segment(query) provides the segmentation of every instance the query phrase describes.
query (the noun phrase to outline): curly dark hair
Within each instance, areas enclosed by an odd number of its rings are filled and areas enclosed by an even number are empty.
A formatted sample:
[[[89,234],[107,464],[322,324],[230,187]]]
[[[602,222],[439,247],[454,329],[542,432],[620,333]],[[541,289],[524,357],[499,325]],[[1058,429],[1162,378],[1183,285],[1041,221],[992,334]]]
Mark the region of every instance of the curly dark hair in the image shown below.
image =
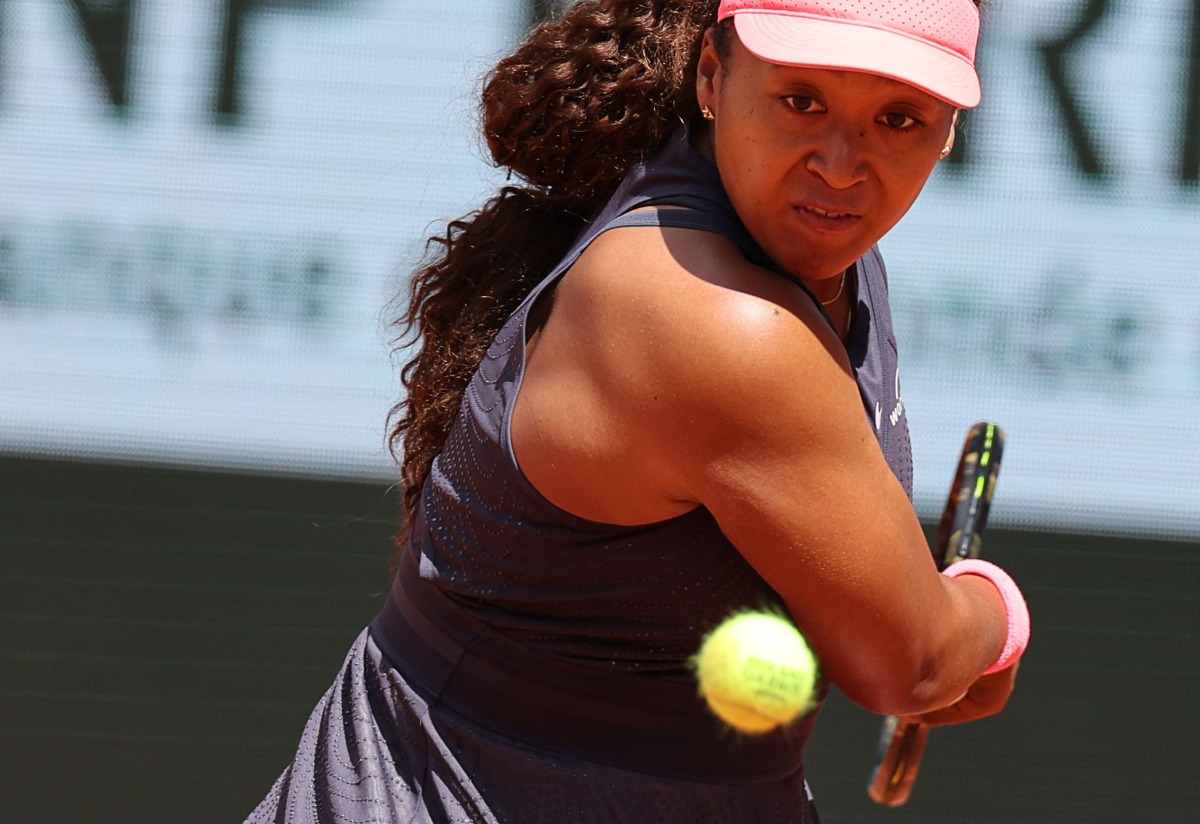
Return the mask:
[[[398,348],[417,343],[415,354],[403,367],[400,378],[407,396],[391,410],[389,446],[400,458],[404,510],[409,523],[435,455],[441,449],[469,381],[496,332],[528,292],[560,260],[585,223],[604,204],[629,169],[661,148],[680,123],[696,116],[695,67],[704,32],[715,22],[719,0],[587,0],[571,7],[560,19],[542,23],[487,76],[482,97],[482,124],[492,159],[522,181],[502,188],[477,211],[448,223],[444,232],[428,239],[425,256],[411,282],[407,308],[395,322]]]

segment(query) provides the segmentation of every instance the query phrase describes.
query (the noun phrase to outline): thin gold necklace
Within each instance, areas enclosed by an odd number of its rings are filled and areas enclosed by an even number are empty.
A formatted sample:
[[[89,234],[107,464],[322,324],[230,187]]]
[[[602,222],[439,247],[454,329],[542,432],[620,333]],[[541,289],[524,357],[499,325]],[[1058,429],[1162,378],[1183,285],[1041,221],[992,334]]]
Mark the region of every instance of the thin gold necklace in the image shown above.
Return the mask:
[[[824,306],[829,306],[837,301],[841,296],[844,290],[847,274],[846,270],[843,270],[841,277],[838,291],[834,297],[826,301],[819,301]]]

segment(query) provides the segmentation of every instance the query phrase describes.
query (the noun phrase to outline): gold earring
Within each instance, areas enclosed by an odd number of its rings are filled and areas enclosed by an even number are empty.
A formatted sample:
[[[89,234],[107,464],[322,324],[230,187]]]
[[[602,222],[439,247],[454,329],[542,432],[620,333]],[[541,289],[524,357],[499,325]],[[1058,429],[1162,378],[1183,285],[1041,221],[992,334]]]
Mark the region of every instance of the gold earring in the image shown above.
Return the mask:
[[[704,119],[711,121],[715,121],[715,115],[708,106],[703,106],[701,109],[701,113]]]
[[[940,151],[939,159],[945,159],[951,154],[952,150],[952,146],[946,146]]]

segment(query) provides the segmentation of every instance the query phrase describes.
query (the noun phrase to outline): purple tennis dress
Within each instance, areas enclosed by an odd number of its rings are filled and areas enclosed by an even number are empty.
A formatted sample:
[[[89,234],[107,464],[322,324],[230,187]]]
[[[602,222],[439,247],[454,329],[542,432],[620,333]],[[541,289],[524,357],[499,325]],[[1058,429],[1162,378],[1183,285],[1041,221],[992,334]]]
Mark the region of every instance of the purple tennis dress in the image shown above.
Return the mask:
[[[557,268],[534,290],[501,329],[469,385],[445,446],[433,464],[394,586],[378,617],[356,640],[339,675],[305,726],[296,756],[248,822],[365,824],[369,822],[632,822],[754,824],[817,821],[803,773],[803,748],[817,713],[781,730],[752,738],[731,732],[706,709],[688,665],[704,634],[737,609],[782,607],[780,599],[725,538],[706,508],[648,526],[622,527],[579,519],[548,502],[525,479],[515,461],[508,425],[524,373],[526,313],[600,233],[619,226],[658,225],[721,233],[737,243],[748,258],[774,269],[738,220],[712,163],[693,150],[682,130],[657,157],[635,168]],[[867,412],[892,470],[911,493],[911,453],[899,386],[882,259],[873,248],[855,266],[858,300],[848,352]],[[684,208],[629,212],[658,205]]]

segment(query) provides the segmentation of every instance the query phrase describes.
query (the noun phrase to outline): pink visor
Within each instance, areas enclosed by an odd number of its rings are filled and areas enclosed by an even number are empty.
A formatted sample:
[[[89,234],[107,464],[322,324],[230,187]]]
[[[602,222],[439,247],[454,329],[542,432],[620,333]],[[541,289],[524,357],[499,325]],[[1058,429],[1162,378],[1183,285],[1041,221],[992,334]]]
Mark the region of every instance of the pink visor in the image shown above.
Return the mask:
[[[972,0],[721,0],[717,22],[733,16],[739,40],[753,54],[764,61],[779,64],[867,72],[907,83],[959,108],[971,108],[979,104],[981,91],[974,65],[980,13]]]

